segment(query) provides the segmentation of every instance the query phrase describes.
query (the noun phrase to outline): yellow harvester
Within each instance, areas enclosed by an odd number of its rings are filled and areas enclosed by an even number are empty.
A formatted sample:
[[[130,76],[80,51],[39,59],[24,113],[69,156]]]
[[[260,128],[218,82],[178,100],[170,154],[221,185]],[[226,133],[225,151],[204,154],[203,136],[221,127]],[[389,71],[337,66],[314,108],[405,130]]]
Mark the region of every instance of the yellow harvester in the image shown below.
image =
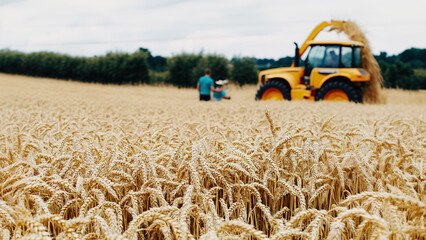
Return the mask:
[[[362,89],[364,85],[370,81],[370,75],[367,70],[362,68],[362,62],[361,49],[364,45],[360,42],[352,41],[313,41],[317,34],[326,27],[337,28],[341,28],[345,21],[332,21],[319,24],[312,32],[304,43],[299,49],[296,43],[295,60],[291,67],[276,68],[262,71],[259,74],[259,82],[260,86],[256,95],[256,100],[300,100],[304,99],[311,100],[351,101],[356,102],[362,102]]]

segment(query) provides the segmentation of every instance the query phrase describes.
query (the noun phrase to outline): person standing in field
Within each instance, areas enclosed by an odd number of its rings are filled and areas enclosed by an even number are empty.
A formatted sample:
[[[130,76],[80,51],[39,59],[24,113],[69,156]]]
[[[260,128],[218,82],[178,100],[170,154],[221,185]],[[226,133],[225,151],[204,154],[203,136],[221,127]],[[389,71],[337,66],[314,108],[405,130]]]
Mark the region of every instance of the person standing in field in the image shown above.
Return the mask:
[[[226,80],[219,80],[215,82],[217,87],[222,89],[222,91],[220,92],[214,92],[212,97],[212,101],[220,101],[223,99],[221,98],[229,100],[231,99],[231,97],[224,89],[223,91],[223,86],[229,82]]]
[[[207,68],[205,70],[205,75],[199,78],[197,85],[197,88],[199,92],[200,100],[201,101],[210,101],[211,97],[211,92],[221,92],[223,88],[219,88],[215,89],[214,86],[214,82],[212,78],[211,77],[211,70]]]

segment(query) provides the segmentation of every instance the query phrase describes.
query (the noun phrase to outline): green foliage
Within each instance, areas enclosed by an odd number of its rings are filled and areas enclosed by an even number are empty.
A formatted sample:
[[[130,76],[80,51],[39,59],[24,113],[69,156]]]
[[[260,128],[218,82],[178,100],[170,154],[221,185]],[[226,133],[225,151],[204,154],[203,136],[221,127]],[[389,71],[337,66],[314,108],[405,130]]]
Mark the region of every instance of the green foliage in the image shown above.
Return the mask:
[[[0,72],[6,73],[21,74],[23,71],[24,66],[23,61],[25,54],[16,51],[4,50],[0,50]]]
[[[422,68],[424,71],[426,64],[426,49],[420,49],[412,48],[407,50],[396,56],[387,56],[387,52],[381,52],[379,56],[375,56],[381,68],[384,80],[384,86],[390,88],[398,88],[414,90],[415,89],[426,89],[426,77],[420,73],[422,73]]]
[[[292,64],[294,60],[294,57],[286,57],[278,59],[277,64],[276,62],[277,67],[290,67]]]
[[[87,82],[94,82],[108,84],[130,84],[145,83],[149,82],[148,67],[146,60],[149,54],[139,51],[132,54],[124,53],[109,53],[103,56],[89,58],[83,57],[73,57],[66,55],[48,52],[39,52],[27,54],[8,50],[0,50],[0,72],[26,75],[30,76],[43,77],[62,79],[69,79]]]
[[[412,68],[419,69],[425,69],[426,67],[426,49],[422,49],[412,48],[404,51],[399,55],[400,60],[403,62],[410,64]]]
[[[390,88],[416,89],[414,79],[414,71],[410,68],[408,64],[404,64],[403,62],[398,59],[398,60],[390,64],[385,62],[381,62],[381,68],[383,76],[385,80],[384,86]]]
[[[426,69],[415,69],[414,72],[416,76],[422,77],[426,77]]]
[[[159,72],[152,70],[149,71],[150,84],[157,85],[165,84],[169,84],[170,79],[170,75],[168,71]]]
[[[416,81],[419,87],[419,89],[426,89],[426,69],[414,69],[414,76],[415,74]]]
[[[288,57],[284,57],[277,60],[271,59],[265,59],[267,58],[262,59],[258,59],[256,60],[256,64],[259,70],[264,70],[272,68],[285,67],[290,67],[294,60],[294,57],[290,57],[286,56]]]
[[[208,68],[212,71],[211,76],[216,82],[216,80],[220,80],[227,79],[228,77],[228,67],[229,63],[227,59],[226,58],[222,56],[213,55],[209,55],[207,56],[203,56],[200,60],[196,66],[192,71],[192,77],[191,75],[192,81],[196,84],[194,85],[195,87],[197,83],[199,78],[205,74],[205,69]]]
[[[258,80],[257,76],[258,72],[256,64],[256,60],[254,58],[244,57],[242,58],[232,58],[231,62],[233,66],[231,73],[231,79],[235,82],[239,84],[241,86],[247,84],[256,84]]]
[[[182,87],[196,87],[196,81],[192,78],[193,70],[197,65],[202,58],[201,54],[196,55],[183,53],[179,55],[174,56],[167,61],[169,70],[170,78],[169,82],[175,86]]]
[[[202,54],[195,55],[184,53],[179,55],[174,56],[168,59],[168,63],[170,78],[170,83],[176,86],[181,87],[189,87],[193,88],[197,86],[198,79],[203,76],[206,68],[210,68],[212,72],[212,76],[211,76],[214,80],[225,79],[228,77],[228,61],[225,57],[214,55],[203,56]]]
[[[167,70],[167,59],[163,57],[159,56],[152,56],[149,50],[145,48],[139,48],[140,53],[141,52],[144,52],[148,54],[147,62],[149,67],[149,69],[153,70],[157,72],[163,72]]]

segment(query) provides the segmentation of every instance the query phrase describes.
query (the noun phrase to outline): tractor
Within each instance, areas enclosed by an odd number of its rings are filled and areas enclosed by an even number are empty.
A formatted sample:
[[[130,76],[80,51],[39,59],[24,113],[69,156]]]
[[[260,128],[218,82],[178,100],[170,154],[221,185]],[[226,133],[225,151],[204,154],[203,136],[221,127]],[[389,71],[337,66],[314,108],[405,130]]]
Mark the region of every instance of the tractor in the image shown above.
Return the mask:
[[[370,73],[365,69],[363,69],[361,49],[364,47],[363,43],[355,41],[315,41],[313,40],[318,34],[322,30],[327,27],[338,29],[342,27],[345,21],[331,21],[321,23],[315,28],[301,47],[295,43],[295,55],[293,64],[289,67],[275,68],[262,71],[259,74],[259,87],[255,99],[260,100],[312,100],[319,101],[323,100],[334,101],[350,101],[361,104],[363,96],[362,89],[371,79]]]

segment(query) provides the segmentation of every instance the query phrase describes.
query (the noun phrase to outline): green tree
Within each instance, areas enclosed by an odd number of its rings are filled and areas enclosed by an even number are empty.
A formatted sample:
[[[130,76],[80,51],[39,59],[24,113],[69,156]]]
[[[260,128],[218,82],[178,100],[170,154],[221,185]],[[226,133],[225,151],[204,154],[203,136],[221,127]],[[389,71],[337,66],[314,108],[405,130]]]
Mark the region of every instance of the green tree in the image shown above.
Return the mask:
[[[0,72],[28,75],[32,76],[53,78],[62,79],[69,79],[88,82],[108,83],[117,84],[129,84],[144,83],[148,82],[149,78],[148,66],[146,61],[148,54],[141,52],[136,52],[132,54],[124,53],[109,53],[104,56],[99,56],[90,58],[82,57],[73,57],[61,54],[49,52],[38,52],[27,54],[6,50],[0,50]]]
[[[159,56],[152,56],[151,52],[148,49],[144,48],[139,48],[139,52],[143,52],[148,54],[147,57],[147,62],[150,70],[156,71],[157,72],[161,72],[166,71],[167,67],[167,59],[163,57]]]
[[[402,62],[410,64],[412,68],[426,68],[426,49],[411,48],[404,51],[398,56]]]
[[[385,87],[393,88],[412,89],[418,89],[421,87],[417,84],[413,69],[411,68],[409,64],[404,63],[398,59],[393,63],[388,63],[381,61],[381,67],[385,81]]]
[[[278,59],[279,60],[275,63],[274,67],[290,67],[292,64],[294,60],[294,57],[285,57]]]
[[[426,89],[426,69],[416,69],[414,70],[415,80],[416,82],[419,87],[419,89]]]
[[[415,89],[425,89],[426,80],[425,76],[422,76],[421,73],[425,66],[426,60],[426,49],[418,49],[412,48],[405,51],[398,55],[388,56],[386,52],[381,52],[379,56],[375,56],[381,68],[384,80],[384,86],[390,88]]]
[[[203,56],[200,60],[196,66],[192,71],[192,75],[191,78],[195,88],[199,78],[205,74],[204,72],[206,68],[210,69],[212,73],[211,76],[214,80],[227,79],[229,70],[228,69],[229,62],[228,61],[225,57],[216,55],[209,55],[207,56]]]
[[[242,58],[238,57],[234,57],[231,61],[232,66],[231,77],[232,80],[237,83],[241,86],[247,84],[256,84],[258,80],[257,78],[258,72],[258,71],[255,58],[244,57]]]
[[[170,83],[176,86],[181,87],[196,87],[196,82],[193,78],[193,70],[197,65],[202,58],[201,54],[196,55],[192,54],[182,53],[184,54],[177,55],[169,58],[167,62],[169,70],[170,75]]]
[[[20,74],[24,74],[25,70],[23,68],[23,62],[25,58],[25,54],[16,51],[6,50],[8,49],[4,50],[0,50],[0,72],[9,73]]]
[[[124,59],[122,70],[121,75],[122,73],[123,79],[123,83],[139,84],[140,83],[148,83],[149,81],[149,70],[147,62],[148,56],[148,54],[141,52],[135,52]]]

